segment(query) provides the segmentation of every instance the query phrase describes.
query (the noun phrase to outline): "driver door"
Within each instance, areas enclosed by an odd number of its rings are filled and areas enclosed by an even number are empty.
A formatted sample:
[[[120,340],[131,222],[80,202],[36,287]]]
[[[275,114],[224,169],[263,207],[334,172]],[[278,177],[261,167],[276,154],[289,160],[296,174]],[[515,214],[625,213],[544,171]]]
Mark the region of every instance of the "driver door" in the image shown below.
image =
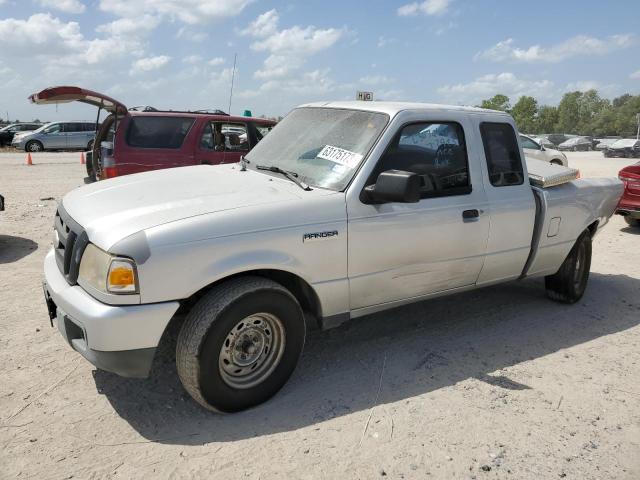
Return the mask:
[[[367,181],[367,185],[374,184],[378,175],[384,171],[395,169],[417,173],[422,179],[421,199],[416,203],[396,203],[366,204],[361,201],[348,202],[349,258],[348,269],[352,310],[376,305],[401,301],[474,284],[477,280],[483,265],[489,230],[488,208],[478,161],[470,162],[465,137],[469,131],[460,122],[421,122],[404,125],[392,140]]]
[[[44,131],[45,135],[41,136],[43,143],[45,149],[63,149],[67,147],[67,135],[64,129],[65,124],[54,124],[49,127]]]

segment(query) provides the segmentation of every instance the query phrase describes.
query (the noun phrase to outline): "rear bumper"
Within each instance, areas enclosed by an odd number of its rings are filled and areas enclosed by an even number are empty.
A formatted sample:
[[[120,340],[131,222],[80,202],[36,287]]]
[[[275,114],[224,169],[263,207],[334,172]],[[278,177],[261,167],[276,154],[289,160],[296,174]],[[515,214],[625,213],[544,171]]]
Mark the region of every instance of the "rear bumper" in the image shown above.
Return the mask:
[[[144,377],[148,376],[157,346],[167,325],[179,307],[179,302],[166,302],[154,304],[118,306],[104,304],[91,296],[78,285],[70,286],[59,270],[52,250],[47,254],[44,265],[45,275],[44,290],[52,325],[56,325],[60,333],[70,346],[98,368],[129,377]]]

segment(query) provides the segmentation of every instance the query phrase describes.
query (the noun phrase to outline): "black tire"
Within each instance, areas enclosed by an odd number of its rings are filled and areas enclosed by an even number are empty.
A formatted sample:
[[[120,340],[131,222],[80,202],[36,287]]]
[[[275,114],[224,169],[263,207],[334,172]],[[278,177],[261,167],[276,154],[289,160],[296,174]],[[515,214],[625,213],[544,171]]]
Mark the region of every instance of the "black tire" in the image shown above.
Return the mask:
[[[624,219],[627,224],[632,227],[640,227],[640,219],[631,217],[632,216],[627,215],[623,217],[625,218]]]
[[[220,412],[235,412],[255,406],[266,401],[278,392],[287,381],[293,372],[303,349],[306,331],[302,310],[296,298],[280,284],[264,278],[249,276],[232,279],[214,288],[198,301],[188,314],[178,336],[176,352],[177,371],[184,388],[199,403],[207,409]],[[280,349],[276,347],[276,331],[271,332],[272,337],[263,343],[259,355],[255,355],[257,342],[246,348],[246,337],[242,344],[236,343],[238,336],[230,344],[229,337],[242,329],[247,330],[244,321],[251,317],[250,326],[262,315],[274,316],[279,322],[279,326],[283,333]],[[265,364],[247,367],[229,364],[225,355],[232,351],[231,356],[245,354],[256,356],[256,363],[264,356],[273,355],[278,349],[277,360],[272,361],[266,369]],[[243,376],[231,377],[224,369],[242,368],[248,371],[247,377],[263,372],[257,383],[244,385],[240,389],[233,383],[241,383]],[[269,329],[265,328],[260,334],[269,335]]]
[[[554,159],[550,161],[551,164],[558,165],[562,166],[563,164],[560,160],[556,159]]]
[[[94,182],[97,181],[95,168],[93,158],[93,153],[94,152],[90,151],[86,153],[85,163],[87,174],[88,177],[90,182]]]
[[[545,277],[545,285],[547,296],[553,300],[564,303],[575,303],[583,296],[588,280],[590,268],[592,252],[591,233],[587,230],[581,234],[565,260],[556,274]]]
[[[25,151],[30,152],[39,152],[44,151],[44,148],[42,143],[36,140],[33,140],[26,143],[25,147]]]

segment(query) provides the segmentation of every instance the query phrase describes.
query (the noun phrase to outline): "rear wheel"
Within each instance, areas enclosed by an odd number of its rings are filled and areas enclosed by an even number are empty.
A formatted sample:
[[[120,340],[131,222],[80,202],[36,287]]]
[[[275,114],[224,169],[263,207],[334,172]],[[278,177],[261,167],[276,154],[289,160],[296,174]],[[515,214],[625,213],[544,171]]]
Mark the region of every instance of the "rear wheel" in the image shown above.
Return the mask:
[[[259,277],[240,277],[224,283],[214,288],[196,304],[188,315],[178,337],[176,353],[177,370],[183,386],[194,399],[207,409],[223,412],[235,412],[257,405],[267,400],[280,390],[293,372],[303,348],[305,336],[305,325],[300,305],[292,294],[278,283]]]
[[[591,235],[587,229],[578,239],[567,257],[556,274],[545,277],[545,282],[546,292],[549,298],[564,303],[575,303],[581,298],[585,291],[589,275],[592,252]]]
[[[40,152],[44,150],[43,144],[37,140],[33,140],[28,142],[25,146],[25,150],[28,152]]]
[[[557,159],[553,159],[555,160],[551,160],[550,163],[553,164],[562,166],[563,165],[561,161]]]
[[[634,218],[628,215],[627,215],[623,217],[625,221],[629,226],[636,227],[640,227],[640,219],[638,218]]]

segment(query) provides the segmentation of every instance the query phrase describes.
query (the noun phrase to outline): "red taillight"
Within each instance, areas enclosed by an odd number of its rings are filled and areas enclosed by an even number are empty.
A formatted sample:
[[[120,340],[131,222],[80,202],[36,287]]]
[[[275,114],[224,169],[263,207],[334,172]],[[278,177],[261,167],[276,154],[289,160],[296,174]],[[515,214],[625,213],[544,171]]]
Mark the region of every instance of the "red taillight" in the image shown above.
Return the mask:
[[[118,175],[117,167],[115,166],[111,166],[113,167],[103,167],[102,172],[102,178],[105,179],[117,177]]]

